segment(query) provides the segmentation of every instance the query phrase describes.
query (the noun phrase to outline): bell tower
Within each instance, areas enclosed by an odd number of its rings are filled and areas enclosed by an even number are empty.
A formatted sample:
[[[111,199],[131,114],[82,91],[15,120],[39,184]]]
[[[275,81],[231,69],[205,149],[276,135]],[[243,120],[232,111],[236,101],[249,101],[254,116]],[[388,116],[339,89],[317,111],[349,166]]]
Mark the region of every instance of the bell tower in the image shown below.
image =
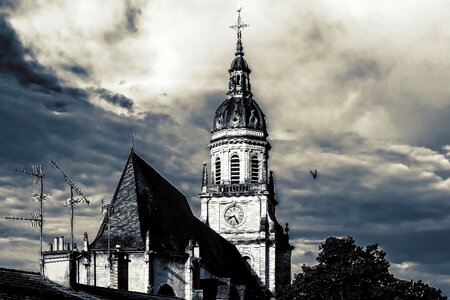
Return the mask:
[[[278,203],[275,198],[273,174],[268,172],[268,163],[270,147],[264,114],[254,99],[251,90],[250,75],[251,71],[244,57],[242,41],[242,29],[248,26],[241,21],[240,10],[238,10],[237,24],[229,26],[237,30],[237,39],[235,55],[229,70],[229,87],[225,99],[215,112],[209,145],[210,153],[210,177],[208,174],[206,162],[203,168],[202,189],[199,195],[201,202],[201,217],[202,221],[236,246],[262,288],[265,289],[267,295],[275,296],[277,292],[290,283],[291,261],[291,252],[293,248],[289,243],[287,224],[285,230],[278,222],[275,215],[275,208]]]

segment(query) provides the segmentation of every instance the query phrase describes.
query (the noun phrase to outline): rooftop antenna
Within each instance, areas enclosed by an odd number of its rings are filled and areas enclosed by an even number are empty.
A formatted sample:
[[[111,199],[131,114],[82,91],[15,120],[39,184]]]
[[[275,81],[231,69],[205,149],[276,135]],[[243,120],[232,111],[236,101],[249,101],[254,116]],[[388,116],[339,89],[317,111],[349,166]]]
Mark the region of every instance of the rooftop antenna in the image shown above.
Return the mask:
[[[40,227],[40,273],[44,276],[43,251],[43,227],[44,223],[43,212],[43,202],[49,198],[49,195],[44,194],[43,179],[45,175],[43,169],[41,165],[32,165],[32,172],[21,169],[11,169],[14,171],[26,174],[34,177],[33,181],[33,185],[40,184],[40,193],[35,193],[32,195],[34,199],[40,202],[40,213],[31,213],[29,218],[25,217],[10,216],[6,216],[5,219],[15,220],[30,221],[32,228]]]
[[[111,257],[110,248],[111,250],[110,243],[110,221],[111,213],[114,213],[114,207],[111,199],[107,198],[102,198],[102,214],[107,214],[108,221],[107,228],[107,237],[108,257],[108,264],[110,268],[111,266]]]
[[[66,201],[62,203],[63,206],[68,207],[70,206],[71,210],[71,246],[70,250],[74,250],[74,206],[77,205],[84,203],[89,206],[90,202],[85,196],[83,193],[71,179],[63,172],[55,161],[50,161],[50,164],[58,170],[60,174],[64,177],[65,181],[70,185],[71,191],[70,198]],[[76,197],[75,199],[73,193],[75,191],[78,195],[77,199]]]

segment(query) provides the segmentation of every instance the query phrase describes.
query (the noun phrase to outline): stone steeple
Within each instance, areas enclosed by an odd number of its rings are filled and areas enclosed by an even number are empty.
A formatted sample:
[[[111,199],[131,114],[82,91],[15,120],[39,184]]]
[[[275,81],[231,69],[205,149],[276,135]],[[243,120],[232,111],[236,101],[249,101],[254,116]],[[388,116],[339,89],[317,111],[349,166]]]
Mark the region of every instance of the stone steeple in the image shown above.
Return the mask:
[[[251,91],[250,76],[251,71],[245,59],[242,41],[242,29],[248,26],[242,22],[239,9],[237,23],[231,27],[237,30],[237,39],[235,55],[229,70],[229,87],[226,97],[215,113],[211,131],[210,150],[211,165],[210,169],[211,179],[206,185],[203,177],[202,192],[198,195],[201,199],[201,220],[236,246],[262,288],[270,295],[275,296],[277,292],[290,282],[290,260],[292,248],[289,244],[289,240],[281,225],[277,221],[275,214],[276,202],[273,181],[268,179],[268,162],[270,146],[264,113],[254,99]]]

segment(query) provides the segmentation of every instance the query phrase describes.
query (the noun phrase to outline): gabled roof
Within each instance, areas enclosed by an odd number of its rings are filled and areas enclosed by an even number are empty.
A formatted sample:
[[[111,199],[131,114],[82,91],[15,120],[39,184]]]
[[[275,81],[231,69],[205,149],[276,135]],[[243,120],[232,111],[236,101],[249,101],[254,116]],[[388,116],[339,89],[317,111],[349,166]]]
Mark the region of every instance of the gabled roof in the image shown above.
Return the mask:
[[[179,191],[132,150],[130,154],[112,201],[114,208],[110,219],[105,216],[96,238],[91,245],[91,249],[107,249],[107,225],[110,224],[110,233],[111,247],[114,248],[116,244],[120,244],[123,250],[144,250],[147,230],[149,232],[150,248],[161,254],[179,255],[186,257],[185,249],[191,239],[198,242],[200,249],[201,263],[217,277],[230,278],[234,284],[247,284],[255,287],[256,283],[244,263],[238,250],[230,243],[195,217],[192,212],[184,195]]]

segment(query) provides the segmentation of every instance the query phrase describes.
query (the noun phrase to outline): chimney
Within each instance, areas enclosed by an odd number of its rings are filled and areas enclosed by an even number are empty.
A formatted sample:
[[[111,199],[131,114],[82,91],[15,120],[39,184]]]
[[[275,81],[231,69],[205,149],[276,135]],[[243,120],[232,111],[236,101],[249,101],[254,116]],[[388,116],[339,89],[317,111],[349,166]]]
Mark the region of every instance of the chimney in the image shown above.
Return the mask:
[[[200,258],[200,248],[198,242],[194,242],[193,256],[196,258]]]
[[[59,236],[53,238],[53,243],[48,244],[48,253],[47,251],[43,253],[43,260],[45,276],[49,279],[58,283],[62,284],[66,286],[72,286],[76,282],[77,278],[77,261],[76,257],[77,253],[70,252],[70,243],[64,243],[64,236]]]
[[[64,250],[64,236],[62,236],[59,238],[58,249],[59,250],[61,251]]]
[[[88,252],[89,248],[88,233],[86,232],[84,232],[83,247],[83,251]]]

